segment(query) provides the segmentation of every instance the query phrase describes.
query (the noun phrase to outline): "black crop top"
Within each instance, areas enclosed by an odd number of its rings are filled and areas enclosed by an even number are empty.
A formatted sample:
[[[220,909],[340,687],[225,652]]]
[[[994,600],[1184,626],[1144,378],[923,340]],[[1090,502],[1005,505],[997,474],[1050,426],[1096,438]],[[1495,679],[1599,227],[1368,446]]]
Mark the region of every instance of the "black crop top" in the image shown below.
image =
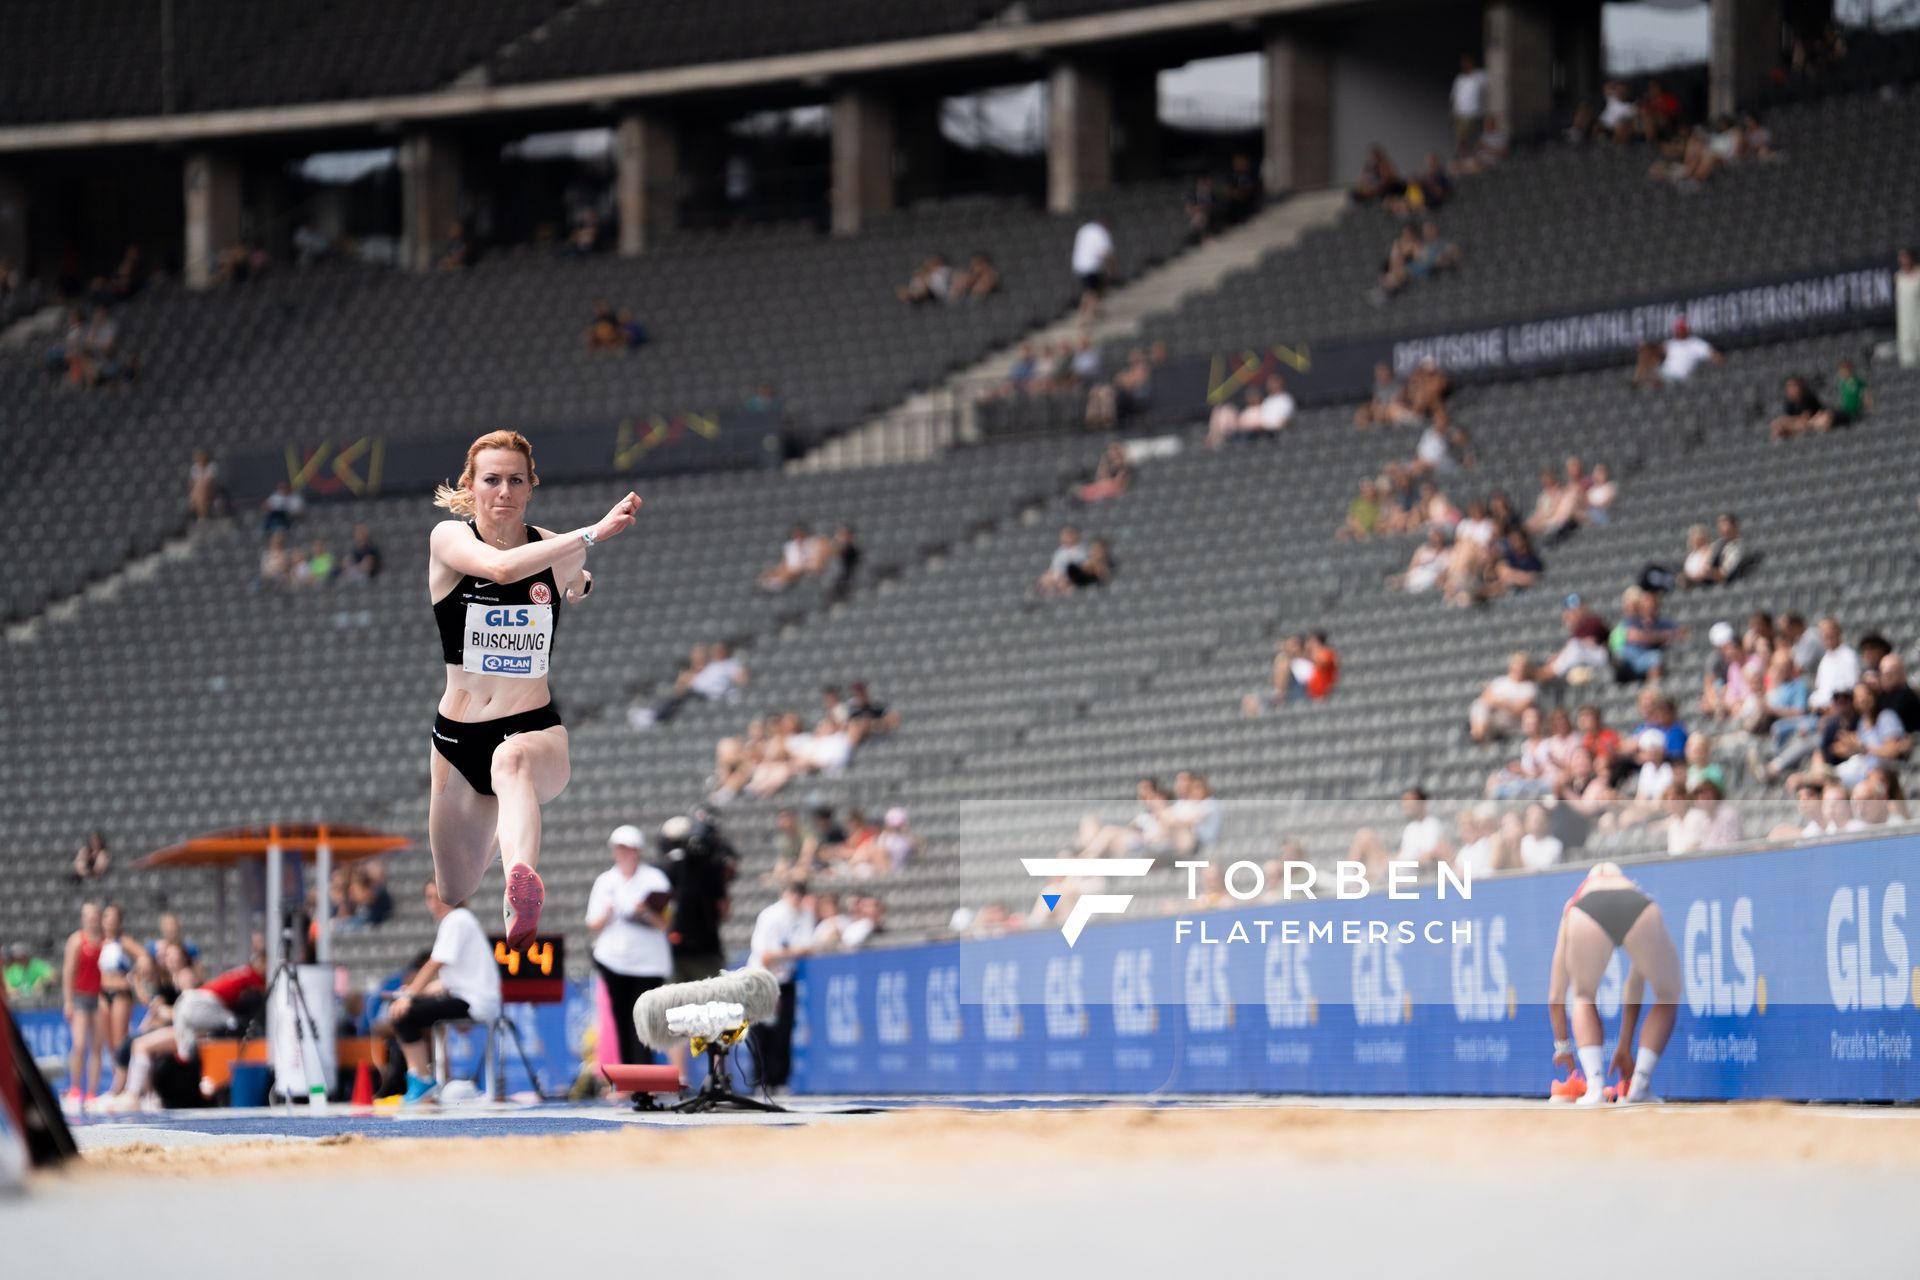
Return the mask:
[[[497,583],[464,574],[450,592],[432,605],[445,662],[475,673],[518,678],[539,678],[548,674],[563,599],[550,567],[513,583]],[[539,541],[541,536],[532,526],[525,527],[528,542]],[[471,519],[466,524],[480,537]]]

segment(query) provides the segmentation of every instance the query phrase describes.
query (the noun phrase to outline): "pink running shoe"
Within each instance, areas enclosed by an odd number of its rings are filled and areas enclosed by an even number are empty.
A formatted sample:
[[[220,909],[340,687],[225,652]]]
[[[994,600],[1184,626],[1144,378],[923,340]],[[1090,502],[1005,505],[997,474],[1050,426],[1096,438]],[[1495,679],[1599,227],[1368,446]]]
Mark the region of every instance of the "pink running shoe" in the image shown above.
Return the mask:
[[[516,949],[531,941],[537,932],[541,910],[544,903],[544,884],[535,870],[522,864],[510,868],[507,875],[503,914],[508,948]]]

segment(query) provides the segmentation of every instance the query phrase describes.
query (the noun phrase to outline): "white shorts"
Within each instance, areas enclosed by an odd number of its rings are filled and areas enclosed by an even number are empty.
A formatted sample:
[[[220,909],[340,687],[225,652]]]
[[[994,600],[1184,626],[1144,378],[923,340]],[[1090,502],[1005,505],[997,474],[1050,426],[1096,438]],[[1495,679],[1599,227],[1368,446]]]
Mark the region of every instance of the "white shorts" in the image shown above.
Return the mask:
[[[184,1059],[193,1052],[201,1036],[231,1029],[235,1023],[233,1015],[218,998],[204,991],[195,989],[183,992],[173,1006],[173,1025],[175,1030],[178,1056]]]

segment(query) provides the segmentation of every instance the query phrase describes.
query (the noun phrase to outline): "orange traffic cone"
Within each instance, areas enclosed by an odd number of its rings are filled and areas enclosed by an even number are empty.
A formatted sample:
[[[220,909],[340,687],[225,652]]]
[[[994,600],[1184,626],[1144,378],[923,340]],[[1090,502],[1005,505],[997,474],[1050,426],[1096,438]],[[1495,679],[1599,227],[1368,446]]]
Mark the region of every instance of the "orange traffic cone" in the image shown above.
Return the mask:
[[[362,1060],[357,1067],[350,1105],[357,1107],[371,1107],[374,1103],[373,1083],[368,1063]]]

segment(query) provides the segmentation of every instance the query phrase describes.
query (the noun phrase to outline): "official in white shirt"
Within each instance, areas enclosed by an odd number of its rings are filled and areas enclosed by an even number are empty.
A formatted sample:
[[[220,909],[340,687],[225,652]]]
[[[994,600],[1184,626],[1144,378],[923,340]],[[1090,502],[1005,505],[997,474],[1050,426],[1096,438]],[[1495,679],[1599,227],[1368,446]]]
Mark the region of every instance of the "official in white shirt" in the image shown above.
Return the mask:
[[[407,1062],[406,1102],[417,1102],[432,1090],[432,1074],[427,1034],[433,1024],[454,1019],[488,1024],[501,1013],[500,975],[493,948],[474,914],[463,904],[448,905],[441,900],[435,879],[429,878],[424,885],[424,902],[439,926],[430,956],[392,1005],[388,1016]]]
[[[784,1086],[790,1073],[792,1031],[795,1014],[794,959],[811,952],[816,923],[804,883],[788,883],[780,897],[758,915],[751,937],[749,966],[765,969],[780,981],[780,995],[776,1022],[758,1024],[752,1029],[756,1058],[760,1066],[762,1085],[770,1089]]]
[[[642,994],[663,984],[672,975],[672,958],[666,914],[672,897],[672,885],[662,871],[641,861],[645,839],[636,825],[619,826],[607,842],[614,865],[596,879],[590,892],[585,921],[594,938],[592,958],[608,999],[618,1036],[620,1062],[630,1065],[651,1064],[654,1058],[638,1038],[633,1015],[634,1004]]]
[[[1114,242],[1103,220],[1094,217],[1082,225],[1076,233],[1071,255],[1072,272],[1083,287],[1079,318],[1082,325],[1088,324],[1097,317],[1102,296],[1107,286],[1114,254]]]

